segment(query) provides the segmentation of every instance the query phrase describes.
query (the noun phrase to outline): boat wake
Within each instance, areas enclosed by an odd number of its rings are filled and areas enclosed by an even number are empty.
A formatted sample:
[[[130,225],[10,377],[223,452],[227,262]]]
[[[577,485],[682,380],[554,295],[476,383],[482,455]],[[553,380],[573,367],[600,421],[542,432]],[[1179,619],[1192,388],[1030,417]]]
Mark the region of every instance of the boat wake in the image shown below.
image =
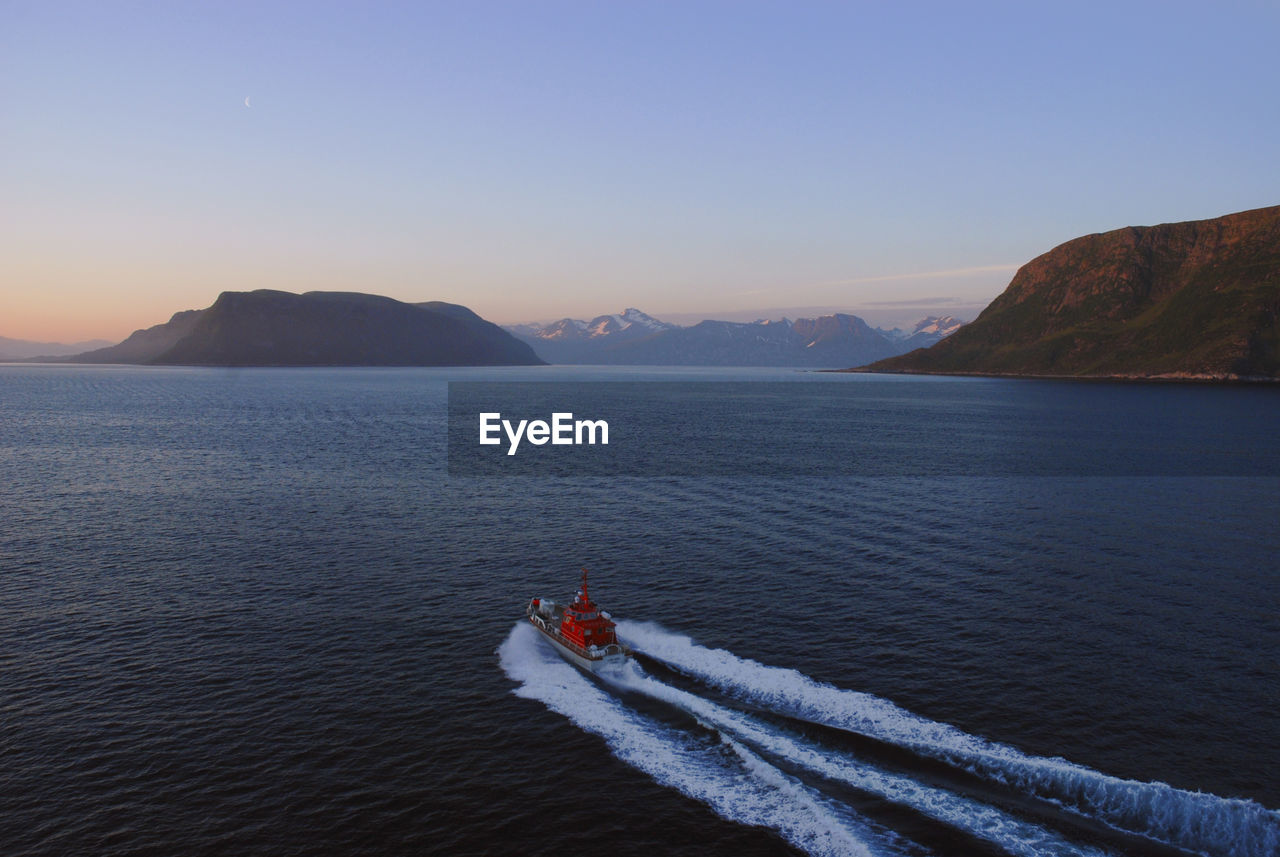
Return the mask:
[[[520,696],[537,700],[582,728],[603,738],[617,758],[645,772],[654,779],[712,807],[722,817],[743,823],[771,828],[804,851],[817,855],[872,855],[878,853],[866,844],[871,832],[852,817],[797,784],[739,743],[727,737],[717,745],[701,736],[673,729],[631,710],[553,652],[532,626],[521,622],[498,649],[500,663],[510,678],[520,683],[515,693]]]
[[[1123,780],[1062,759],[1030,756],[1013,748],[913,714],[880,697],[818,682],[794,670],[764,665],[719,649],[709,649],[651,622],[619,622],[619,633],[632,648],[730,695],[779,713],[873,738],[946,763],[1129,834],[1135,834],[1170,847],[1202,854],[1229,857],[1257,857],[1280,854],[1280,814],[1254,802],[1177,789],[1165,784]]]
[[[1259,857],[1280,853],[1280,815],[1255,803],[1115,778],[1061,759],[1039,758],[911,713],[879,697],[819,683],[791,669],[772,667],[703,646],[651,623],[619,621],[618,636],[639,653],[691,680],[671,682],[661,680],[633,660],[592,680],[559,658],[530,625],[519,624],[498,650],[503,670],[519,684],[516,694],[536,700],[605,740],[614,755],[664,784],[705,803],[727,820],[770,828],[806,853],[823,855],[912,854],[931,851],[1004,853],[1019,856],[1195,853],[1216,857]],[[872,738],[928,762],[916,770],[863,759],[844,742],[824,740],[822,729]],[[643,712],[637,697],[671,708],[702,728],[683,728]],[[923,770],[940,764],[990,788],[964,788]],[[1038,811],[1026,811],[1028,802],[1042,805]]]

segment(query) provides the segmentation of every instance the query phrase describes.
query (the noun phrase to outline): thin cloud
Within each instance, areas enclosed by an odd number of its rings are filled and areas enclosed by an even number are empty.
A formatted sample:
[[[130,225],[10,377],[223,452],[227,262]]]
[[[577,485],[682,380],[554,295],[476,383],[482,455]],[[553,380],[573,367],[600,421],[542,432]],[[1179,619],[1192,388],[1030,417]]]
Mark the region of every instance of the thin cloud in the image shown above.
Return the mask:
[[[824,288],[883,282],[955,277],[985,273],[1005,272],[1017,270],[1022,265],[1018,264],[1000,264],[993,265],[923,272],[886,275],[866,277],[812,284],[809,288]]]
[[[972,298],[965,298],[954,296],[938,296],[914,299],[869,301],[859,302],[864,306],[903,307],[941,305],[971,305],[979,303]]]
[[[1008,272],[1017,270],[1021,264],[999,264],[993,265],[913,273],[884,275],[823,282],[788,288],[803,289],[818,289],[835,288],[854,285],[888,282],[947,278],[986,273]],[[765,287],[729,293],[724,297],[747,297],[765,294],[772,294],[778,291],[778,287]],[[921,299],[910,303],[917,304],[935,303],[935,299]],[[954,300],[950,298],[940,298],[936,301]],[[863,305],[872,305],[876,303],[863,301]]]

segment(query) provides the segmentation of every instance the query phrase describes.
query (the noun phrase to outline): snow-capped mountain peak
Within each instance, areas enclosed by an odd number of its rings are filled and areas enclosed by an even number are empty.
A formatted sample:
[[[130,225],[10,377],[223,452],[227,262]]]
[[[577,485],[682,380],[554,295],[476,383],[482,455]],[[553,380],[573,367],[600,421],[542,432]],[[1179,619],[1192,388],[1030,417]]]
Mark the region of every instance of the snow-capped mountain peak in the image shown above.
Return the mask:
[[[952,316],[930,316],[920,321],[913,330],[911,335],[922,334],[935,335],[939,338],[944,338],[957,330],[964,323]]]
[[[521,325],[513,329],[524,335],[540,340],[558,341],[581,340],[600,340],[606,337],[611,341],[641,337],[676,328],[676,325],[661,321],[633,307],[629,307],[618,313],[598,316],[589,320],[565,318],[547,325]]]
[[[615,317],[624,324],[624,327],[628,325],[636,325],[649,330],[657,331],[669,329],[677,326],[656,319],[640,310],[633,307],[628,307],[620,314]]]
[[[911,347],[925,347],[949,336],[961,327],[965,322],[952,316],[929,316],[919,321],[911,329],[895,328],[891,330],[877,329],[878,332],[894,341],[910,343]]]
[[[960,322],[947,316],[924,319],[911,330],[882,331],[871,328],[861,318],[843,312],[812,318],[759,319],[753,322],[709,320],[687,327],[660,321],[631,306],[620,312],[598,316],[588,321],[564,319],[549,325],[524,325],[508,329],[532,345],[540,356],[552,363],[655,365],[747,365],[843,367],[861,365],[931,344],[957,328]]]

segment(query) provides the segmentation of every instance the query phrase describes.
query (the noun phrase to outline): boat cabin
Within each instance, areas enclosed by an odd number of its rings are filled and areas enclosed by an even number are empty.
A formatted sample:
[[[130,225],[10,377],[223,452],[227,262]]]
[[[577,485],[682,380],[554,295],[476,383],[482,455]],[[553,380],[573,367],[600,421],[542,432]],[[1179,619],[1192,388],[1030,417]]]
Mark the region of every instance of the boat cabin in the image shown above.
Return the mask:
[[[560,628],[560,634],[567,640],[589,650],[593,646],[603,647],[612,644],[617,644],[615,625],[608,613],[602,611],[589,599],[587,579],[587,570],[582,571],[582,582],[573,602],[565,608]]]

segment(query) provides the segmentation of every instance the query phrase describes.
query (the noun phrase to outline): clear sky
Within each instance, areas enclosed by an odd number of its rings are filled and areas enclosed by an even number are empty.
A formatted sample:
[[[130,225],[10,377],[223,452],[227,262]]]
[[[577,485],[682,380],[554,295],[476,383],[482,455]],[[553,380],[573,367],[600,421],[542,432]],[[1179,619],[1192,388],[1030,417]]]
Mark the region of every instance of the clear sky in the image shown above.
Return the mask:
[[[1196,219],[1280,203],[1280,3],[975,3],[633,2],[550,2],[286,3],[0,0],[0,336],[42,340],[117,339],[183,309],[209,306],[220,291],[258,288],[359,290],[405,299],[458,301],[499,322],[588,316],[636,305],[652,314],[768,311],[773,308],[984,303],[1003,289],[1016,266],[1074,236],[1129,225]]]

